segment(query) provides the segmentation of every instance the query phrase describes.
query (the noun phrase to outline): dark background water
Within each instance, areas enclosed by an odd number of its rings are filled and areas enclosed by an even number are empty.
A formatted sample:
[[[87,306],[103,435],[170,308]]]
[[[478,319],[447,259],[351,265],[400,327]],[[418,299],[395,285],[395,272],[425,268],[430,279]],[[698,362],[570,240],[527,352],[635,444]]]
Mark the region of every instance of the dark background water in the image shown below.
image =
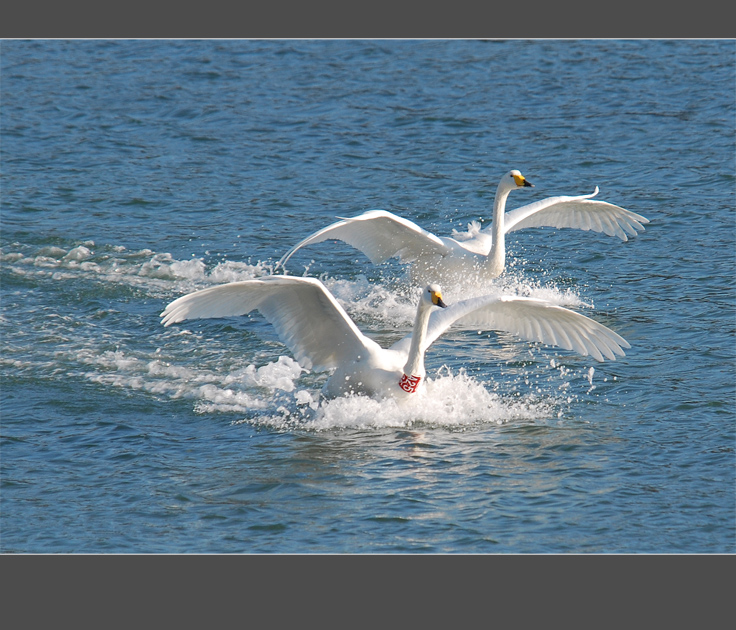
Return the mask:
[[[4,41],[0,43],[2,350],[0,542],[2,552],[433,553],[733,553],[736,547],[734,246],[736,46],[732,40],[426,41]],[[377,207],[399,213],[442,236],[474,219],[487,220],[498,178],[510,168],[519,168],[537,187],[511,195],[509,208],[552,195],[591,193],[650,218],[646,231],[627,242],[573,230],[529,230],[512,233],[507,287],[552,295],[613,328],[633,345],[624,359],[598,365],[577,356],[508,339],[459,333],[438,342],[427,358],[443,412],[412,417],[359,400],[308,411],[324,376],[300,373],[263,321],[213,321],[163,330],[157,315],[171,298],[208,284],[262,275],[298,240],[335,219]],[[299,251],[291,270],[322,276],[362,327],[386,342],[411,326],[412,299],[398,263],[374,268],[356,251],[335,242]]]

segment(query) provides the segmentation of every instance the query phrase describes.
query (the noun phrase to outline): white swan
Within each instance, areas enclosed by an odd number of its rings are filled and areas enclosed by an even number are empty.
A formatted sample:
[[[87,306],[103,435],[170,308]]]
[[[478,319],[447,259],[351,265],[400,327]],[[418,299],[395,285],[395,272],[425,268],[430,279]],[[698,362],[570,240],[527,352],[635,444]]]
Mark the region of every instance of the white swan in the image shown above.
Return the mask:
[[[537,299],[511,296],[484,296],[467,299],[445,307],[438,285],[429,285],[422,291],[412,332],[386,350],[363,334],[325,286],[315,278],[277,275],[210,287],[179,298],[170,303],[161,314],[164,326],[190,319],[238,316],[256,309],[274,326],[280,338],[291,350],[302,368],[320,371],[334,370],[322,391],[328,398],[355,392],[377,397],[407,397],[424,388],[424,355],[430,345],[454,323],[476,330],[483,328],[509,332],[528,340],[559,346],[602,361],[604,356],[612,360],[630,346],[621,336],[586,316]]]
[[[598,187],[589,195],[552,197],[529,204],[505,213],[506,198],[513,189],[534,186],[517,170],[510,170],[500,181],[495,195],[492,224],[482,231],[478,222],[470,223],[468,232],[460,233],[453,231],[454,238],[434,236],[411,221],[382,210],[372,210],[352,218],[344,218],[314,233],[291,248],[276,265],[283,267],[292,255],[302,247],[329,239],[341,240],[362,251],[376,265],[394,256],[399,256],[402,262],[413,263],[411,270],[415,282],[431,279],[454,282],[472,273],[482,280],[495,278],[503,272],[505,265],[505,234],[516,230],[533,227],[576,228],[604,233],[628,241],[627,234],[633,236],[649,221],[643,216],[606,202],[590,199],[598,193]]]

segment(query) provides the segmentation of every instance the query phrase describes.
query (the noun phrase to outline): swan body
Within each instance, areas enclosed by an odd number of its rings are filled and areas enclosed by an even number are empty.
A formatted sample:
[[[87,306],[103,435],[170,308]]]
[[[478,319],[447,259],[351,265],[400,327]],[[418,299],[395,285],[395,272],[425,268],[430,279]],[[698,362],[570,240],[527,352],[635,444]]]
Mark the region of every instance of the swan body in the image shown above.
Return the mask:
[[[303,368],[319,371],[334,371],[323,387],[323,394],[330,398],[352,393],[360,393],[379,398],[390,397],[404,399],[424,390],[424,356],[431,344],[454,324],[468,328],[505,331],[528,340],[558,346],[601,361],[605,358],[613,360],[630,346],[623,338],[606,327],[583,315],[538,299],[512,296],[484,296],[467,299],[448,306],[443,303],[440,287],[432,284],[422,290],[412,331],[389,348],[384,348],[362,333],[335,298],[319,280],[313,278],[275,275],[211,287],[180,297],[169,304],[161,314],[164,327],[189,319],[240,316],[257,309],[273,326],[280,338],[290,349]]]
[[[470,273],[482,280],[495,278],[503,272],[505,265],[505,235],[510,232],[531,227],[575,228],[600,232],[626,240],[649,222],[645,217],[610,203],[591,199],[600,192],[598,187],[589,195],[549,197],[505,213],[506,200],[512,190],[534,186],[517,170],[512,170],[503,176],[498,186],[494,202],[492,224],[482,231],[478,223],[470,223],[468,232],[460,233],[453,231],[453,237],[438,237],[409,220],[383,210],[371,210],[352,218],[344,218],[314,233],[292,247],[275,266],[283,267],[292,255],[300,248],[329,239],[341,240],[360,250],[376,265],[394,256],[398,256],[402,262],[412,263],[411,271],[414,281],[430,278],[454,282]]]

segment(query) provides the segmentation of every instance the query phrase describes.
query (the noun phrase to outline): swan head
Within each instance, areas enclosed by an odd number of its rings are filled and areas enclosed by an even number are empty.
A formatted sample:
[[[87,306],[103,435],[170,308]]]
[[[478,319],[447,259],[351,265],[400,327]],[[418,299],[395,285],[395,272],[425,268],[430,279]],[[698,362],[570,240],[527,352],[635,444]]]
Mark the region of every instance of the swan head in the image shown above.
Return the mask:
[[[421,301],[420,303],[427,306],[438,306],[444,308],[448,305],[443,302],[441,288],[435,284],[431,284],[426,287],[422,293]]]
[[[501,180],[501,185],[505,188],[509,190],[526,187],[534,187],[534,185],[527,180],[521,173],[519,170],[514,169],[508,172]]]

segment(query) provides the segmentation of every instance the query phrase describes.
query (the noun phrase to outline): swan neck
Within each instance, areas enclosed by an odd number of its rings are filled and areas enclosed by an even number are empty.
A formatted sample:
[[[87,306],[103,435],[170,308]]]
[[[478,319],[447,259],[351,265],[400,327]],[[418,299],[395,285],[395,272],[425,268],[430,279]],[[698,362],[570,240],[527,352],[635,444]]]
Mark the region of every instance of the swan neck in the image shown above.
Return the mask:
[[[424,345],[425,341],[430,313],[430,308],[421,303],[418,308],[412,333],[411,343],[407,359],[403,371],[408,376],[417,376],[422,377],[425,375],[424,360],[425,349]]]
[[[494,202],[492,226],[492,241],[491,250],[488,256],[486,265],[489,272],[494,276],[500,275],[504,268],[505,262],[505,224],[504,226],[506,200],[510,192],[509,188],[503,188],[499,184]]]

